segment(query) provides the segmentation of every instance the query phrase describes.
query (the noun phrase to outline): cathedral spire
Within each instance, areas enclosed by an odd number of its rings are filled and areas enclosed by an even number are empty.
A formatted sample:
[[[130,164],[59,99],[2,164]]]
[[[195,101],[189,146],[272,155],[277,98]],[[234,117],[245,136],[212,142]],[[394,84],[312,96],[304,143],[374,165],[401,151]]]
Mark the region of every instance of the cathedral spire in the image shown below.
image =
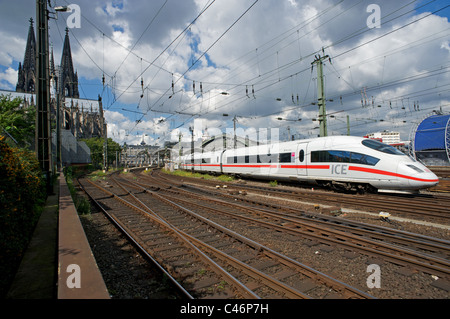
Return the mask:
[[[69,30],[70,29],[66,28],[66,32],[61,59],[61,63],[60,66],[61,70],[60,77],[60,83],[62,92],[66,97],[79,98],[78,83],[78,79],[77,75],[74,71],[69,36]]]
[[[35,89],[36,77],[36,67],[35,63],[36,55],[36,42],[33,24],[33,20],[34,19],[30,18],[30,24],[27,41],[23,64],[19,65],[18,76],[18,82],[16,86],[16,91],[21,92],[34,93]]]

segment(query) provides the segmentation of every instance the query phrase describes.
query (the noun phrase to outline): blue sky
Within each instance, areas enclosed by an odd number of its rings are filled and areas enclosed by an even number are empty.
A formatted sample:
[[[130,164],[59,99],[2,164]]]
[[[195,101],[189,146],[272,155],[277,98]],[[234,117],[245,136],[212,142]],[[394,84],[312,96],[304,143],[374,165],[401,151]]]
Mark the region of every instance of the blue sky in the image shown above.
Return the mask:
[[[73,1],[51,0],[52,6],[76,3],[81,7],[81,28],[69,29],[74,65],[78,72],[81,97],[95,99],[101,93],[107,114],[108,134],[120,143],[139,143],[144,133],[149,144],[173,139],[181,129],[187,139],[189,125],[196,125],[196,138],[233,128],[232,117],[236,115],[241,134],[249,134],[260,128],[280,128],[280,137],[287,138],[287,125],[297,138],[317,136],[317,108],[313,104],[317,98],[316,70],[311,71],[311,63],[323,47],[332,60],[324,66],[327,97],[335,101],[326,103],[328,112],[336,116],[329,118],[329,134],[346,134],[345,115],[351,116],[351,134],[361,135],[386,129],[400,131],[403,139],[407,139],[411,128],[436,107],[449,112],[450,60],[449,7],[433,15],[425,16],[448,5],[448,1],[390,1],[324,0],[318,1],[270,0],[231,0],[154,0]],[[23,58],[30,17],[34,17],[36,9],[24,0],[12,1],[0,0],[0,40],[6,44],[0,50],[0,88],[14,90],[17,79],[16,70]],[[54,47],[55,63],[59,61],[68,12],[50,21],[50,40]],[[379,29],[369,29],[365,23],[369,15],[365,9],[371,4],[379,4],[383,23]],[[182,32],[204,8],[208,8],[186,31]],[[144,82],[144,95],[141,99],[141,77]],[[421,105],[420,111],[414,111],[416,103]],[[191,64],[204,54],[196,66]],[[102,84],[102,75],[106,78],[106,88]],[[283,121],[302,118],[301,122]]]

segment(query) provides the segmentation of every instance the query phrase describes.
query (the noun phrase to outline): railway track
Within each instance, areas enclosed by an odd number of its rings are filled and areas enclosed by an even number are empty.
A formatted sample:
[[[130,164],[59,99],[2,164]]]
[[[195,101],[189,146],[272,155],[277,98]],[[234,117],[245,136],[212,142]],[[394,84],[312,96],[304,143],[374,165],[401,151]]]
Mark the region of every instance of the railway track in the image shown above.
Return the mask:
[[[340,246],[347,250],[358,251],[368,255],[384,258],[396,264],[400,264],[406,267],[420,270],[448,278],[450,274],[450,242],[448,241],[378,226],[374,226],[333,217],[305,212],[291,207],[276,205],[269,205],[265,203],[239,197],[240,204],[236,203],[237,197],[210,190],[205,190],[191,186],[187,187],[190,192],[175,186],[181,186],[177,184],[172,184],[167,180],[160,180],[161,176],[152,179],[150,184],[139,184],[143,190],[152,185],[158,185],[165,193],[171,193],[175,201],[198,211],[204,211],[205,217],[213,219],[217,213],[255,225],[295,236],[299,236],[331,246]],[[207,211],[214,208],[214,215]]]
[[[450,196],[441,195],[380,194],[374,195],[370,194],[364,195],[346,194],[323,191],[312,191],[307,189],[281,188],[251,185],[240,183],[219,183],[226,186],[228,190],[252,192],[266,194],[284,198],[303,201],[313,203],[324,202],[328,205],[344,208],[352,208],[363,209],[369,211],[378,212],[382,211],[391,213],[392,215],[442,223],[446,225],[450,225]],[[217,186],[217,181],[201,180],[195,178],[183,177],[183,184],[206,185],[212,187]],[[180,179],[160,172],[156,170],[155,175],[159,178],[181,184]]]
[[[203,217],[192,210],[174,201],[175,197],[163,196],[149,189],[144,192],[141,187],[129,180],[111,178],[111,183],[94,182],[87,180],[79,180],[85,190],[138,246],[145,250],[150,258],[159,264],[160,268],[191,298],[325,298],[329,297],[358,298],[370,298],[373,297],[285,256]]]

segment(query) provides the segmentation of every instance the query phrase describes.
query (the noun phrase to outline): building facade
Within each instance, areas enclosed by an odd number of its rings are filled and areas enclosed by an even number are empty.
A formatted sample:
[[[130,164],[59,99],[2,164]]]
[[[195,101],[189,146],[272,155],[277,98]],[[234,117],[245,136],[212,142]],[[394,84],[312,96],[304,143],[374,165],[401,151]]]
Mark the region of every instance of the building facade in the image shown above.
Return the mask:
[[[368,134],[367,137],[371,139],[378,139],[382,142],[386,144],[392,145],[394,146],[402,144],[400,137],[400,132],[384,131],[382,132],[377,132]]]
[[[61,136],[62,154],[73,154],[62,159],[64,163],[71,163],[72,158],[84,163],[89,160],[83,158],[87,155],[73,156],[74,152],[77,148],[73,146],[74,139],[69,136],[72,134],[75,140],[84,138],[101,137],[106,138],[107,132],[107,126],[104,116],[101,96],[97,100],[85,99],[81,99],[79,95],[78,84],[78,76],[73,64],[69,35],[69,30],[67,27],[63,47],[61,58],[61,62],[59,66],[55,65],[54,61],[53,48],[51,49],[49,65],[50,67],[50,106],[52,129],[56,131],[56,125],[57,113],[59,109]],[[23,63],[19,63],[18,74],[18,79],[15,92],[2,91],[0,94],[9,94],[13,97],[19,97],[23,99],[23,106],[35,105],[36,63],[36,41],[33,24],[33,20],[31,17]],[[70,151],[64,152],[65,141]],[[85,146],[80,146],[83,152],[81,153],[86,154]]]

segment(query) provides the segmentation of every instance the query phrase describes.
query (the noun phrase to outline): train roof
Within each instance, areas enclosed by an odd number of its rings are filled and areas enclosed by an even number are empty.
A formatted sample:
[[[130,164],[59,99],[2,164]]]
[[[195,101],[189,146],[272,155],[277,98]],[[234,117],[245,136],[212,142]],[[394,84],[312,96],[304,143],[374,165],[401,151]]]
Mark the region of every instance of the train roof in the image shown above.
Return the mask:
[[[281,147],[289,147],[304,143],[318,142],[322,141],[327,144],[335,145],[353,143],[358,143],[366,138],[355,136],[329,136],[325,137],[320,137],[308,139],[291,141],[285,142],[276,143],[260,144],[259,147],[278,145],[277,146]],[[228,152],[234,149],[227,149]],[[251,146],[253,147],[257,147],[259,146]]]
[[[308,139],[291,141],[285,142],[275,143],[261,144],[258,146],[250,146],[249,148],[261,147],[268,146],[276,146],[286,148],[290,148],[302,143],[307,143],[316,142],[320,143],[321,141],[328,146],[337,145],[342,145],[354,143],[359,143],[363,140],[367,139],[367,138],[355,136],[329,136],[327,137],[320,137]],[[203,153],[195,152],[195,157],[200,156],[203,154],[208,154],[220,152],[223,152],[223,148],[219,150],[211,151],[207,151]],[[235,149],[231,148],[226,149],[227,153],[236,150],[244,149],[246,147],[240,147]],[[185,154],[182,156],[190,157],[192,154]]]

